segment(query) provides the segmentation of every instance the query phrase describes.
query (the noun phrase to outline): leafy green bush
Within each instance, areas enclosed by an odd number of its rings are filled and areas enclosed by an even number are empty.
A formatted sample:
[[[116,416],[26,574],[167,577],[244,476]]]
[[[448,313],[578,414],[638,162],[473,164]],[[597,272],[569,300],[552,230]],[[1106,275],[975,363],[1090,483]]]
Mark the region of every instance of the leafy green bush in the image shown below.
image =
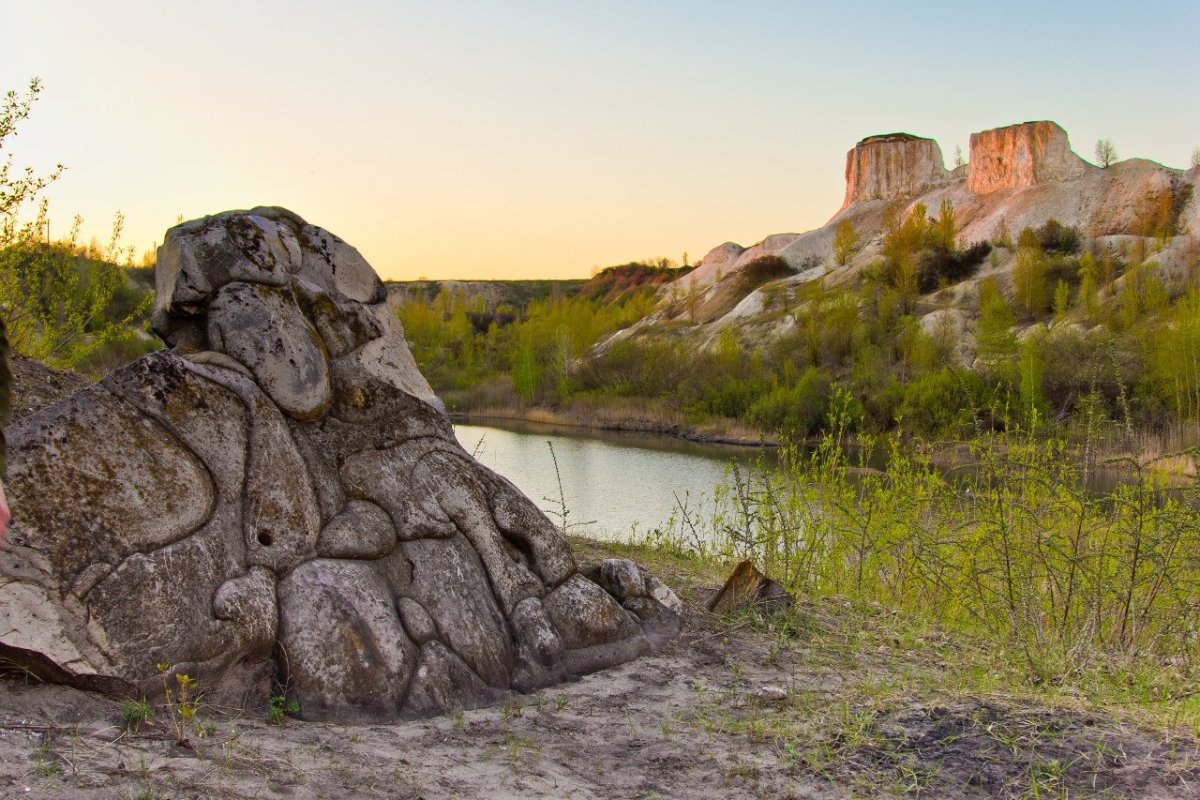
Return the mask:
[[[795,274],[795,272],[787,261],[778,256],[771,255],[757,258],[745,265],[738,273],[738,280],[748,287],[756,287],[769,281]]]
[[[16,352],[56,366],[78,368],[115,340],[145,326],[152,292],[131,282],[119,262],[128,260],[128,253],[119,245],[124,219],[117,213],[110,246],[102,251],[78,247],[76,241],[80,221],[77,216],[68,241],[51,244],[43,241],[40,234],[47,225],[47,203],[40,193],[62,173],[61,165],[48,175],[38,177],[28,170],[14,175],[11,157],[0,163],[0,318],[6,325],[11,345]],[[34,78],[24,96],[9,91],[0,107],[0,149],[29,115],[42,87]],[[19,222],[27,206],[33,206],[32,218]]]
[[[978,414],[978,409],[985,403],[986,386],[982,378],[975,372],[947,367],[918,377],[905,387],[903,399],[897,411],[897,416],[904,422],[906,429],[927,434],[960,433],[971,429]]]
[[[833,394],[834,384],[831,376],[827,371],[816,368],[809,368],[795,385],[788,387],[779,387],[769,392],[751,406],[746,413],[747,420],[753,424],[792,436],[807,437],[819,429]]]
[[[1200,486],[1193,484],[1177,493],[1165,493],[1152,479],[1140,480],[1099,496],[1088,491],[1060,443],[1010,435],[978,442],[971,450],[971,468],[946,476],[897,436],[883,441],[888,454],[885,473],[850,469],[867,465],[865,449],[856,461],[843,447],[837,421],[812,454],[785,449],[778,467],[733,473],[704,517],[673,519],[664,537],[681,549],[730,560],[750,559],[804,598],[837,596],[981,636],[990,646],[1004,649],[1034,684],[1069,679],[1081,670],[1115,668],[1127,676],[1140,666],[1170,663],[1186,681],[1200,677],[1196,656],[1200,649],[1200,510]]]

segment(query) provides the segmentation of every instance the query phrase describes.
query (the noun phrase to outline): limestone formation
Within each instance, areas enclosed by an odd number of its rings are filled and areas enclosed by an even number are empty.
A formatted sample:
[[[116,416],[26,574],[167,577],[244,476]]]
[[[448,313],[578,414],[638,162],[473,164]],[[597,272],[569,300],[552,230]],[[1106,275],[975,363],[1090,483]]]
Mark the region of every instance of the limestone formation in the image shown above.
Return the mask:
[[[847,153],[845,208],[856,202],[879,200],[891,200],[917,196],[951,181],[953,176],[945,169],[940,148],[934,140],[901,133],[867,137]]]
[[[582,575],[560,531],[512,484],[478,464],[457,443],[442,407],[417,369],[379,279],[357,250],[282,208],[259,208],[192,221],[171,229],[159,254],[154,327],[172,347],[141,359],[58,404],[11,425],[8,480],[15,517],[6,548],[0,549],[0,656],[50,679],[127,692],[152,691],[162,663],[195,679],[210,698],[259,705],[283,687],[310,719],[383,720],[493,702],[513,690],[528,691],[643,654],[678,631],[681,607],[669,589],[631,562],[611,562],[596,574]]]
[[[953,208],[959,242],[970,243],[996,240],[1005,229],[1013,239],[1026,227],[1036,229],[1053,219],[1086,237],[1145,236],[1164,207],[1172,209],[1174,234],[1195,236],[1200,230],[1200,170],[1181,171],[1144,159],[1126,159],[1101,170],[1073,153],[1066,132],[1053,121],[1034,121],[978,132],[970,136],[969,162],[947,171],[937,142],[904,132],[867,136],[847,153],[845,202],[824,226],[804,233],[776,233],[747,248],[729,241],[710,251],[694,270],[659,289],[660,309],[628,329],[614,334],[601,348],[630,337],[645,335],[662,323],[694,322],[706,328],[705,334],[688,338],[706,347],[716,342],[725,326],[753,327],[762,335],[787,334],[790,326],[770,321],[774,312],[759,302],[766,293],[795,298],[795,291],[822,267],[830,284],[846,284],[881,258],[889,219],[902,218],[921,204],[927,216],[936,216],[945,201]],[[765,255],[781,257],[797,274],[775,280],[747,294],[730,280],[755,260]],[[835,262],[833,249],[836,230],[841,223],[853,224],[861,245],[846,265]]]
[[[1038,121],[1003,127],[972,134],[970,138],[968,189],[977,194],[985,194],[1003,189],[1025,189],[1043,183],[1060,182],[1083,176],[1088,169],[1086,163],[1072,152],[1066,131],[1054,122]]]

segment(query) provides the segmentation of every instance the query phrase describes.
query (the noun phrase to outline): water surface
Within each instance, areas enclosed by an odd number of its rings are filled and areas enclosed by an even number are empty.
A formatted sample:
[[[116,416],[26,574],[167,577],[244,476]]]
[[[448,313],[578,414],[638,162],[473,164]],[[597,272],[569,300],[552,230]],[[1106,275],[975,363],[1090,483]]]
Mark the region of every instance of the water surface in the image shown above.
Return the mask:
[[[560,497],[551,447],[556,458],[571,532],[606,538],[625,538],[634,528],[642,534],[665,523],[679,502],[688,502],[693,510],[699,507],[700,497],[711,497],[714,488],[722,481],[731,459],[747,465],[761,457],[774,458],[771,449],[695,443],[671,437],[634,433],[617,433],[526,423],[516,423],[503,427],[455,424],[458,441],[483,464],[512,481],[557,523]]]

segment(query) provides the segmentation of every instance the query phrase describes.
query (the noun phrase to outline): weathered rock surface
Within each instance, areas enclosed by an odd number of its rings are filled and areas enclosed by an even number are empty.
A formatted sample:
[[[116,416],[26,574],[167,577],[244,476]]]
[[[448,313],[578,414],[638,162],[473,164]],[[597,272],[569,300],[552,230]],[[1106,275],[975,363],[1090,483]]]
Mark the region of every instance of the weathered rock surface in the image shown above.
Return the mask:
[[[1003,189],[1026,189],[1042,183],[1061,182],[1081,177],[1089,170],[1088,165],[1071,150],[1066,131],[1054,122],[1038,121],[1003,127],[972,134],[970,138],[970,155],[967,188],[974,193],[983,194]]]
[[[917,196],[952,180],[951,173],[945,169],[941,151],[934,140],[903,133],[870,136],[862,140],[848,153],[845,173],[847,186],[843,209],[855,202],[878,200],[892,200]]]
[[[261,208],[190,221],[169,231],[159,255],[154,327],[173,348],[145,357],[55,405],[23,418],[8,429],[11,451],[7,477],[15,517],[0,558],[0,655],[45,677],[92,687],[148,691],[159,678],[157,664],[190,675],[211,698],[262,704],[283,686],[307,718],[383,720],[491,703],[514,689],[527,691],[634,657],[677,630],[681,608],[671,592],[630,561],[608,566],[603,587],[581,573],[560,532],[512,484],[478,464],[458,445],[440,404],[415,366],[379,278],[352,246],[283,209]]]

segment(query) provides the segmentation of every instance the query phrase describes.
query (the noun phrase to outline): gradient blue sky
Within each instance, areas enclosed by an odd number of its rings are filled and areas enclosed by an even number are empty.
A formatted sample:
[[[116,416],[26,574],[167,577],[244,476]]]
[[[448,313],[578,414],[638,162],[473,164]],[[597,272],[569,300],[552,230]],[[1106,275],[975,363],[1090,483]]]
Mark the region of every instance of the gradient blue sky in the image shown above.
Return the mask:
[[[355,244],[385,277],[585,277],[596,267],[656,256],[697,258],[727,239],[749,244],[773,232],[807,230],[823,223],[842,203],[845,151],[865,135],[901,130],[937,138],[948,162],[971,132],[1030,119],[1055,119],[1067,129],[1077,152],[1090,159],[1096,138],[1111,137],[1122,157],[1142,156],[1183,168],[1200,140],[1200,2],[709,2],[287,2],[81,2],[5,0],[0,38],[0,88],[19,88],[38,75],[46,88],[32,118],[9,144],[17,163],[45,170],[60,160],[69,168],[50,193],[52,219],[64,231],[75,213],[85,216],[85,234],[103,236],[116,209],[127,214],[127,241],[142,250],[153,246],[176,219],[258,204],[282,204]]]

